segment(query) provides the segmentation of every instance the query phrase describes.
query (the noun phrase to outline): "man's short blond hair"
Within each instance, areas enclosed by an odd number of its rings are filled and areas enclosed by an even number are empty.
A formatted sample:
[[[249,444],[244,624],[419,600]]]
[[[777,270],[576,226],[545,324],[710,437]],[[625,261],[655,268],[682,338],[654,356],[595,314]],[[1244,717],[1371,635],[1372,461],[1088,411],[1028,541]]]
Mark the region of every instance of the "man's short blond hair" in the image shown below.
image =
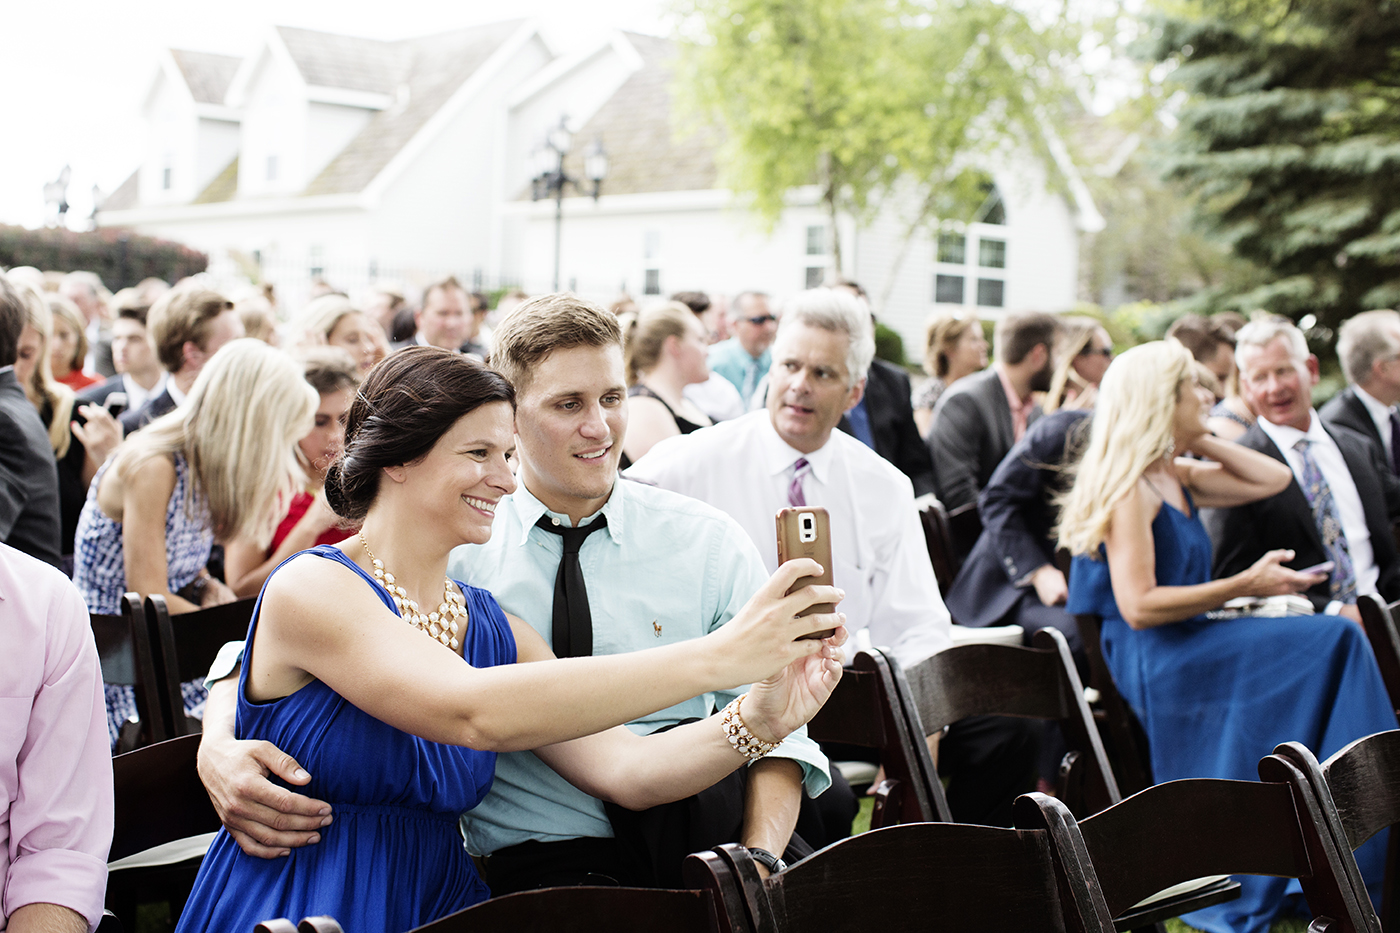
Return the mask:
[[[493,346],[490,365],[513,385],[518,395],[523,394],[527,388],[534,369],[555,351],[583,347],[622,347],[621,331],[616,317],[600,306],[569,293],[556,293],[529,299],[513,309],[493,332]]]
[[[173,289],[161,296],[150,309],[147,316],[148,333],[163,367],[171,373],[179,372],[184,362],[184,344],[191,341],[202,350],[206,349],[213,320],[220,314],[233,308],[233,304],[219,293],[200,286]]]

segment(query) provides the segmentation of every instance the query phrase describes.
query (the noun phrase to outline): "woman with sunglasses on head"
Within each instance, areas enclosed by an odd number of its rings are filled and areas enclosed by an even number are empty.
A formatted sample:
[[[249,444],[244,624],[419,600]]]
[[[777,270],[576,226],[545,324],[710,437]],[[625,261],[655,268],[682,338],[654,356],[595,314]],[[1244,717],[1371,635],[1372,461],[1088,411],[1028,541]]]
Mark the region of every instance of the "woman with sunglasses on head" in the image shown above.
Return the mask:
[[[1057,339],[1054,354],[1056,365],[1042,408],[1046,414],[1064,408],[1087,409],[1093,407],[1095,393],[1112,359],[1113,353],[1112,339],[1101,323],[1091,317],[1069,316],[1062,319],[1062,326]]]

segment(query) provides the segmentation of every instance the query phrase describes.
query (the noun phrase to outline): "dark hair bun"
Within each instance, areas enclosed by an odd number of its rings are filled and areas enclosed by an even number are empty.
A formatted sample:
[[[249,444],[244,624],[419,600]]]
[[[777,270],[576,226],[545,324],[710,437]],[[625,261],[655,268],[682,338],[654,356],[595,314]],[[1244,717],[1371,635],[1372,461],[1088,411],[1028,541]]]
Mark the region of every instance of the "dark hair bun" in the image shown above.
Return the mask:
[[[343,519],[350,519],[350,505],[345,496],[341,483],[343,455],[336,458],[327,469],[324,487],[327,502],[333,511]]]

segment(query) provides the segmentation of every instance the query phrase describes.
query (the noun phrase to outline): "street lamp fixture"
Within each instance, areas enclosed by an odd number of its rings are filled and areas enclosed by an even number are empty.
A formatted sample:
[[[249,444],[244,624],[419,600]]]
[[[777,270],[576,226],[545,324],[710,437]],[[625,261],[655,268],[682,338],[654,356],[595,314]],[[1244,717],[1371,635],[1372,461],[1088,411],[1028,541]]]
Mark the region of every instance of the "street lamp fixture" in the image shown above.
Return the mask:
[[[608,158],[600,139],[594,139],[584,154],[584,179],[575,178],[566,174],[564,164],[573,140],[573,134],[568,125],[567,116],[562,116],[558,124],[547,132],[543,145],[537,147],[531,152],[530,159],[532,200],[537,201],[552,197],[556,203],[553,290],[557,292],[560,286],[560,254],[562,227],[562,203],[566,186],[571,185],[579,192],[590,195],[596,202],[600,196],[602,184],[608,173]]]

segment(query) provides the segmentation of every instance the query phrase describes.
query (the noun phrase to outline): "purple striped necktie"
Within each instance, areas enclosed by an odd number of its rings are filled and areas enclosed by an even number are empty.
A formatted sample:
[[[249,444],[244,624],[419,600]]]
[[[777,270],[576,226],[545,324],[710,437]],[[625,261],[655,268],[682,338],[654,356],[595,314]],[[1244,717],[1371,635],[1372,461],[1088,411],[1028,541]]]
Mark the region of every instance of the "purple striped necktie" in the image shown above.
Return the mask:
[[[811,468],[810,464],[805,457],[798,459],[793,466],[794,474],[789,487],[788,494],[789,504],[793,507],[806,507],[806,502],[802,484],[804,476],[810,472]]]

